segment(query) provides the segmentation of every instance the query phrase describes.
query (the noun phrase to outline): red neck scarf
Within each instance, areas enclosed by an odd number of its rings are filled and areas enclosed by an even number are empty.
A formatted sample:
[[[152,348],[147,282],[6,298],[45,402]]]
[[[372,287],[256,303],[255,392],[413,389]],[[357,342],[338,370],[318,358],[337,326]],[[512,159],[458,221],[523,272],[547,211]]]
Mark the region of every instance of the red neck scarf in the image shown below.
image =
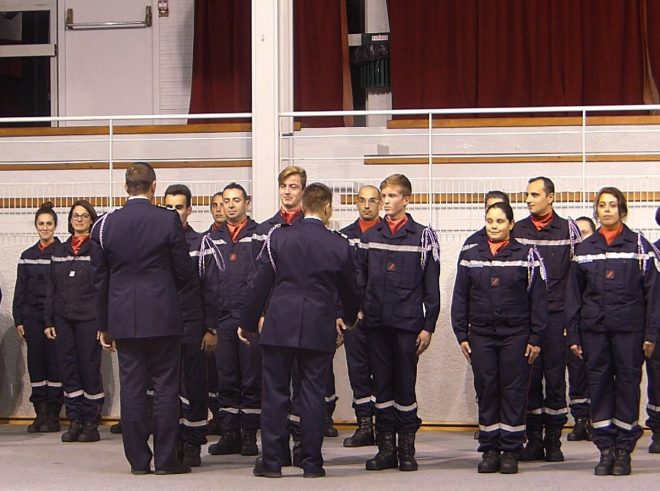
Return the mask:
[[[531,220],[538,231],[546,227],[550,224],[552,220],[554,215],[552,211],[547,214],[543,216],[537,217],[531,214]]]
[[[408,221],[408,217],[406,216],[400,219],[394,220],[392,219],[388,216],[386,216],[386,221],[392,235],[395,235]]]
[[[492,255],[495,256],[500,252],[500,250],[510,243],[510,240],[506,240],[498,242],[493,242],[489,240],[488,241],[490,250]]]
[[[226,223],[229,234],[233,243],[237,242],[238,235],[244,230],[248,222],[247,216],[241,223],[237,224],[231,224],[228,220]]]
[[[604,237],[606,241],[608,246],[623,232],[624,225],[621,223],[616,229],[612,230],[608,230],[601,226],[598,230],[600,234]]]
[[[379,223],[380,223],[381,219],[380,217],[376,217],[376,218],[370,221],[363,220],[362,218],[359,218],[358,223],[361,233],[363,234],[368,230]]]
[[[294,211],[286,211],[285,209],[281,208],[280,210],[280,214],[282,218],[287,225],[291,225],[297,217],[301,215],[302,213],[302,208],[300,208]]]
[[[75,255],[78,255],[84,243],[85,243],[89,240],[90,236],[91,235],[88,234],[84,235],[80,235],[76,236],[76,235],[72,236],[71,245],[73,251]]]
[[[53,239],[50,243],[46,244],[43,244],[40,240],[38,243],[38,247],[40,252],[42,253],[55,242],[54,241]]]

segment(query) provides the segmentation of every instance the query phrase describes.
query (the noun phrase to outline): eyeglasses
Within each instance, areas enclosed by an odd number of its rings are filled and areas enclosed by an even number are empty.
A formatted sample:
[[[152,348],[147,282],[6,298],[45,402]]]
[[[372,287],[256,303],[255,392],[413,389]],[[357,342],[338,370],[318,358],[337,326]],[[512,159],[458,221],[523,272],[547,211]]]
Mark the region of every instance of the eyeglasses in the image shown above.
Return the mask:
[[[89,219],[90,218],[90,214],[89,213],[85,213],[81,214],[74,213],[73,215],[72,213],[72,219],[77,220]]]

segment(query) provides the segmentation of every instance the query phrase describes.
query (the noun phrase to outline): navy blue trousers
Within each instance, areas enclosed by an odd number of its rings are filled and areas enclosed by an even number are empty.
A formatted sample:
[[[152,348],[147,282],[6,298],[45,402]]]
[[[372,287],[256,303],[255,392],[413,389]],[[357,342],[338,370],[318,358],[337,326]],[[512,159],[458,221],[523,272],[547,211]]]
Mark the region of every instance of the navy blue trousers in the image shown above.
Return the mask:
[[[55,317],[54,322],[57,335],[56,342],[59,368],[62,380],[67,418],[72,421],[77,419],[85,421],[97,422],[104,402],[104,394],[101,373],[101,364],[102,350],[97,337],[98,324],[96,320],[86,321],[70,321],[60,317]]]
[[[207,381],[208,385],[208,406],[213,417],[217,417],[219,414],[219,405],[218,396],[219,398],[218,389],[218,376],[215,352],[207,357],[206,358]]]
[[[235,329],[218,329],[218,344],[215,352],[218,377],[218,383],[220,426],[223,433],[229,431],[238,431],[242,429],[258,429],[260,425],[261,405],[261,355],[257,340],[253,340],[249,347],[239,340]],[[238,321],[232,321],[232,325],[238,325]]]
[[[180,435],[183,442],[193,445],[202,445],[206,443],[208,409],[207,362],[204,352],[200,349],[201,341],[196,343],[183,343],[181,347],[181,384],[180,395],[182,414],[180,421]]]
[[[652,430],[654,434],[660,434],[660,345],[656,345],[654,352],[650,358],[646,360],[647,380],[648,384],[647,389],[648,400],[647,409],[648,418],[646,422],[647,426]]]
[[[374,410],[375,391],[369,354],[369,345],[368,336],[366,330],[360,326],[354,329],[346,332],[344,336],[345,341],[344,345],[345,349],[349,380],[353,394],[353,401],[352,406],[355,412],[356,417],[372,417]]]
[[[568,410],[566,400],[566,365],[567,361],[566,348],[566,340],[564,333],[566,326],[566,320],[563,312],[549,312],[547,329],[546,329],[540,355],[532,366],[531,379],[529,386],[528,403],[527,428],[531,431],[540,429],[544,426],[553,429],[561,429],[567,421]]]
[[[474,377],[474,384],[478,399],[479,419],[479,452],[503,451],[514,452],[523,447],[525,429],[526,401],[531,368],[524,356],[529,337],[527,334],[510,336],[483,336],[471,334],[469,340],[472,352],[471,358]]]
[[[178,464],[176,450],[179,437],[179,397],[181,338],[176,336],[128,339],[120,339],[116,340],[119,364],[122,435],[125,454],[133,470],[148,470],[153,456],[156,470],[171,469]],[[147,396],[147,388],[150,382],[153,389],[153,416],[154,448],[153,455],[148,445]]]
[[[643,431],[638,423],[640,404],[640,387],[644,357],[643,346],[644,332],[624,332],[616,333],[581,331],[583,354],[587,363],[590,397],[591,395],[592,440],[600,450],[611,448],[624,449],[632,452]]]
[[[27,364],[31,387],[30,402],[34,404],[45,402],[61,405],[63,401],[63,393],[57,354],[57,341],[48,339],[44,333],[43,319],[37,319],[25,318],[24,326],[27,349]]]
[[[568,388],[570,412],[574,419],[590,417],[590,404],[587,369],[585,361],[575,356],[569,347],[567,354]]]
[[[375,413],[376,419],[376,429],[380,432],[395,432],[407,433],[416,432],[421,424],[421,420],[417,416],[416,386],[417,368],[416,342],[417,334],[413,332],[385,327],[368,329],[368,335],[370,350],[370,359],[376,391]]]
[[[333,353],[311,350],[265,346],[261,345],[263,370],[261,434],[264,468],[269,471],[277,471],[281,469],[284,456],[288,454],[289,431],[288,420],[290,409],[292,371],[294,362],[298,365],[300,380],[300,422],[301,452],[301,467],[307,472],[317,472],[324,466],[321,452],[324,428],[326,380],[328,368],[331,363]]]

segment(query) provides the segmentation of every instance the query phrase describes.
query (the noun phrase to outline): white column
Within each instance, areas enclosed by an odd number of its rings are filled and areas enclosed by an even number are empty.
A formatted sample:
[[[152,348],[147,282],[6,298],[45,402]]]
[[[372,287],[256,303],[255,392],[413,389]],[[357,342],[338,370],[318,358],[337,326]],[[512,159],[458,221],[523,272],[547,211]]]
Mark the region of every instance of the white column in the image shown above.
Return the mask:
[[[279,132],[278,128],[279,96],[279,78],[278,74],[279,62],[279,27],[278,0],[252,0],[252,162],[252,215],[258,222],[269,218],[277,208],[278,201],[276,180],[279,168]]]

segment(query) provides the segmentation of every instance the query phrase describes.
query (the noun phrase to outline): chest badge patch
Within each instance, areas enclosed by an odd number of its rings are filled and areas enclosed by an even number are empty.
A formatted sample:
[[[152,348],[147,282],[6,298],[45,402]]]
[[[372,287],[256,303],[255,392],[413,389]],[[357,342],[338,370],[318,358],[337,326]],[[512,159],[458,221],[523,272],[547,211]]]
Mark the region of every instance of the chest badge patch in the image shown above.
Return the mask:
[[[230,253],[229,258],[230,261],[237,261],[237,257],[238,258],[236,253]]]
[[[611,280],[611,279],[615,279],[615,271],[610,269],[611,270],[606,270],[605,278]]]
[[[490,278],[490,283],[491,287],[499,287],[500,285],[500,279],[498,276],[494,276]]]
[[[387,265],[387,271],[390,272],[394,272],[397,270],[397,266],[396,263],[390,262]]]

